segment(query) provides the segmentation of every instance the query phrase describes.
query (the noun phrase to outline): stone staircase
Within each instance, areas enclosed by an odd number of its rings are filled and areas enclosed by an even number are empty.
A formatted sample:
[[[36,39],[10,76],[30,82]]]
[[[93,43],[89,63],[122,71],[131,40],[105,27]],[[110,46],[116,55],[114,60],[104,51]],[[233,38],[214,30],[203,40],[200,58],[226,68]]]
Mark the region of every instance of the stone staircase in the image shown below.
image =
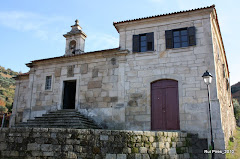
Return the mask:
[[[28,127],[47,128],[65,128],[84,129],[101,129],[101,127],[97,125],[96,125],[94,121],[86,117],[79,112],[75,111],[77,110],[68,109],[65,109],[56,111],[52,112],[47,113],[49,114],[44,114],[40,117],[35,117],[35,119],[31,119],[26,122],[19,123],[14,126],[16,127]]]

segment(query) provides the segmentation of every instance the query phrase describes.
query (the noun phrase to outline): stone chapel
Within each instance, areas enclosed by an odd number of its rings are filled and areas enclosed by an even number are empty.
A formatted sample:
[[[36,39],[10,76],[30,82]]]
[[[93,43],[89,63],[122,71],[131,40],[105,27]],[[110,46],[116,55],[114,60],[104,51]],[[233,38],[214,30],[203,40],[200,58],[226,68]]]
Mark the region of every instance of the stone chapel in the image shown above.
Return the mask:
[[[225,149],[235,127],[229,80],[229,70],[215,6],[213,5],[207,7],[129,20],[112,23],[119,34],[119,47],[110,49],[90,52],[84,52],[84,47],[87,36],[76,20],[70,31],[63,35],[66,40],[65,55],[32,61],[26,64],[30,69],[28,73],[17,75],[16,80],[16,86],[13,110],[11,121],[11,126],[39,117],[52,111],[73,109],[93,120],[99,125],[105,125],[107,129],[140,130],[146,130],[159,131],[163,130],[174,131],[185,131],[198,134],[200,138],[209,138],[210,131],[209,120],[207,87],[202,78],[203,73],[207,70],[212,74],[213,78],[210,88],[211,98],[213,135],[215,140],[215,149]]]

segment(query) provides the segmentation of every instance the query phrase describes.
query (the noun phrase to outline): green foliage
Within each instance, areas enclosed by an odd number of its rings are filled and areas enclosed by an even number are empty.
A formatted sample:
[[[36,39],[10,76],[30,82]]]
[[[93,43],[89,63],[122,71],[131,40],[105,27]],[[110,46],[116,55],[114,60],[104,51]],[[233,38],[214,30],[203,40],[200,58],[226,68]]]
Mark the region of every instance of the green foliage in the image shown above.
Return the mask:
[[[176,147],[176,150],[177,154],[182,154],[186,153],[185,147]]]
[[[171,141],[174,142],[176,141],[176,138],[175,137],[171,137]]]
[[[134,147],[133,149],[132,147],[132,153],[138,153],[138,151],[139,153],[138,148]]]
[[[159,154],[150,154],[150,158],[153,159],[158,159],[159,158]]]
[[[176,147],[176,150],[177,154],[183,154],[183,150],[182,152],[181,147]]]
[[[8,75],[14,76],[18,75],[18,72],[12,71],[12,70],[8,68],[8,69],[3,68],[5,67],[0,66],[0,73],[2,73]]]
[[[236,130],[233,135],[234,137],[234,142],[231,142],[229,139],[227,150],[230,150],[230,153],[227,153],[226,156],[227,159],[239,159],[240,157],[240,143],[239,145],[240,141],[240,128],[238,127],[237,126]]]
[[[187,138],[186,141],[186,146],[188,147],[192,146],[191,141],[192,140]]]
[[[238,101],[238,100],[233,98],[234,114],[234,115],[236,119],[236,120],[240,120],[240,105]]]
[[[0,106],[0,113],[6,113],[8,110],[5,106]]]
[[[12,112],[13,104],[13,103],[10,104],[6,103],[6,107],[8,110],[8,112]]]
[[[3,68],[5,67],[0,66],[0,105],[3,106],[10,112],[12,111],[12,107],[14,98],[15,82],[16,81],[12,78],[17,75],[18,75],[18,73],[8,68],[8,69]]]
[[[155,141],[160,141],[160,136],[155,136]]]
[[[209,150],[213,150],[213,148],[210,144],[209,146]]]

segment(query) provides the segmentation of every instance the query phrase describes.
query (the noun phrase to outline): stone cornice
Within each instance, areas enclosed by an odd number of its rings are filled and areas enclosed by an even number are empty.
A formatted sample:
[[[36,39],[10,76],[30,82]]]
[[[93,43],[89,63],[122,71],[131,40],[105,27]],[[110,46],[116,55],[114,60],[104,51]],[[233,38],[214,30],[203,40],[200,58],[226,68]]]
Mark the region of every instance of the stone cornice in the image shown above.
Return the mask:
[[[81,54],[74,55],[62,56],[45,59],[36,60],[26,64],[27,66],[31,68],[36,66],[52,64],[62,63],[73,62],[87,59],[92,58],[107,58],[117,56],[125,56],[130,52],[127,50],[119,50],[119,48],[115,48],[115,49],[102,50],[98,51],[85,53]]]

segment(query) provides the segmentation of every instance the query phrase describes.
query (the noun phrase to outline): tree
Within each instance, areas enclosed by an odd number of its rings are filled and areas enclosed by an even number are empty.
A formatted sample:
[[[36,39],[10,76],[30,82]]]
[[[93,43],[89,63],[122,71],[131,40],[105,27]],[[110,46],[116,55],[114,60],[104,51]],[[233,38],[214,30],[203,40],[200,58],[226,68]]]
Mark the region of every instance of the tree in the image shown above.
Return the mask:
[[[10,103],[6,103],[6,107],[8,110],[8,112],[12,112],[13,105],[13,101],[10,105]]]
[[[3,114],[1,113],[5,113],[9,110],[5,107],[3,106],[0,106],[0,113]]]
[[[5,108],[6,105],[5,101],[0,98],[0,106],[4,106]]]
[[[234,115],[237,121],[239,121],[240,119],[240,105],[238,101],[238,100],[233,98],[234,114]]]

